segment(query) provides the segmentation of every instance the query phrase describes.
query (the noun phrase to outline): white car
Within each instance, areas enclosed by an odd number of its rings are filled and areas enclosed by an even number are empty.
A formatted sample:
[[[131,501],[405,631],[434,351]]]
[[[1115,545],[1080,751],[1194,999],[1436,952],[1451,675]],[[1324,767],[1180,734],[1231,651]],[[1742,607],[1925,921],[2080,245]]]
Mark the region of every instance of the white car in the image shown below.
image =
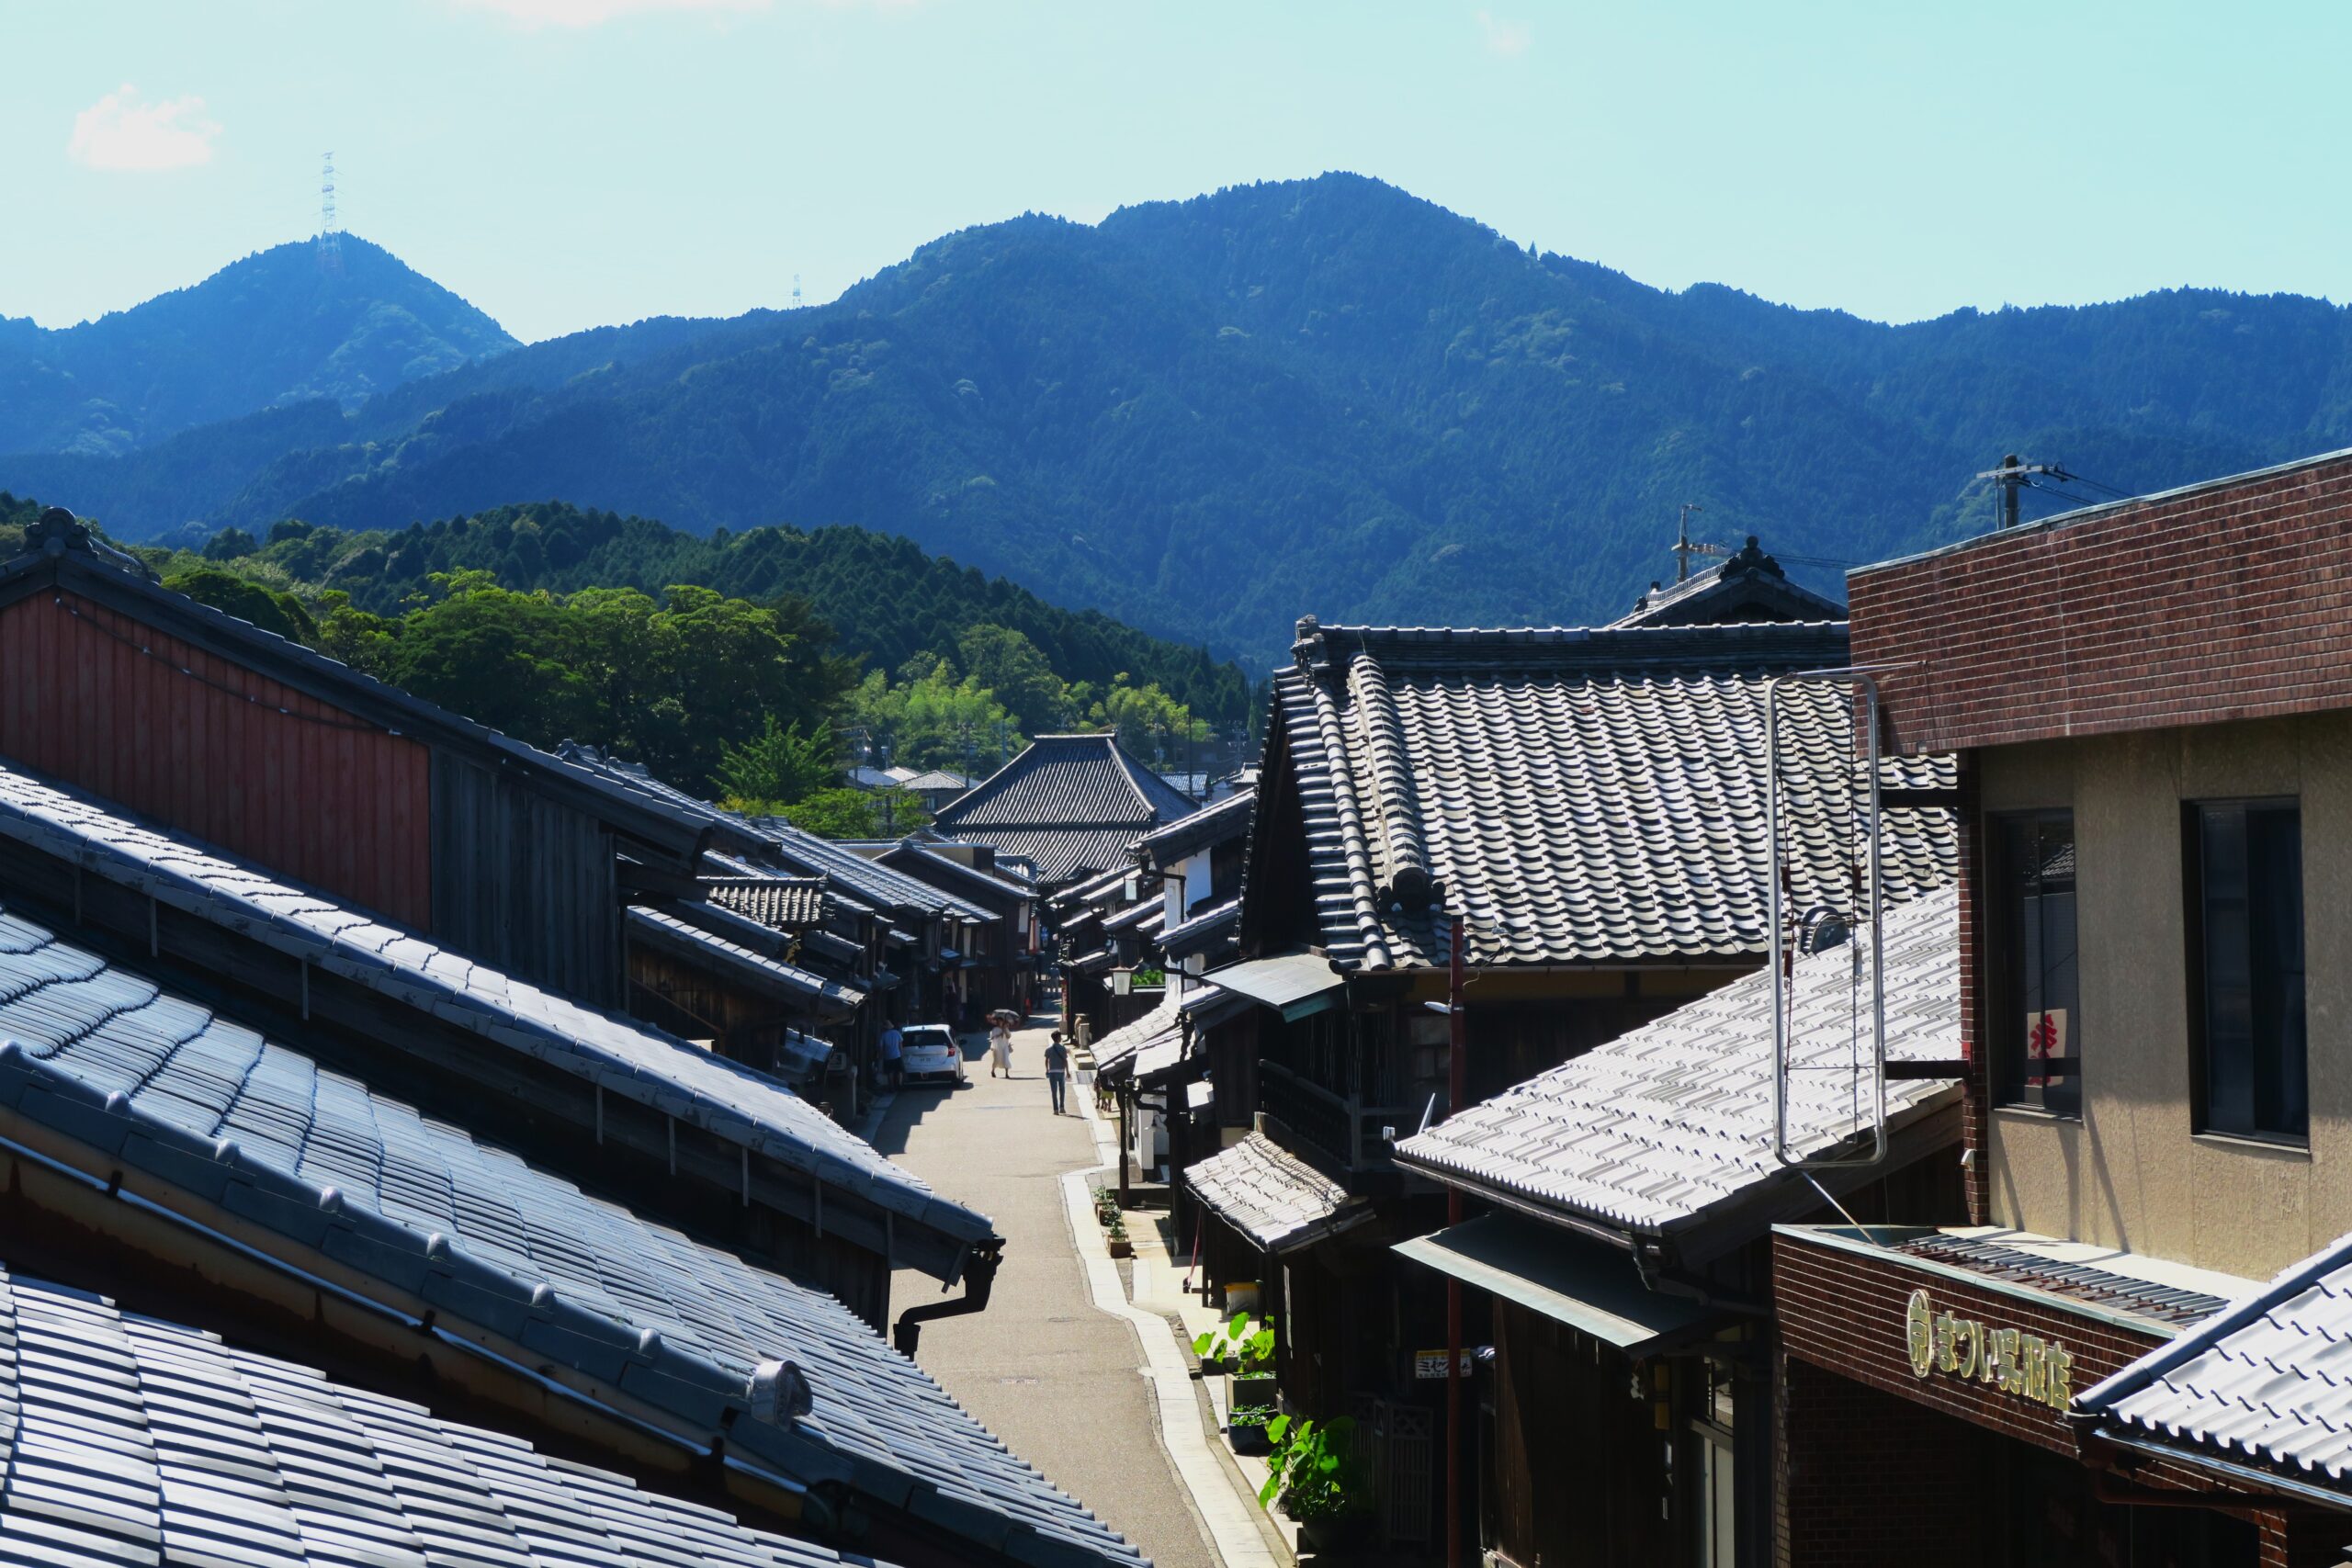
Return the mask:
[[[953,1031],[944,1024],[920,1024],[908,1026],[901,1032],[902,1076],[907,1082],[943,1078],[956,1086],[967,1083],[963,1055]]]

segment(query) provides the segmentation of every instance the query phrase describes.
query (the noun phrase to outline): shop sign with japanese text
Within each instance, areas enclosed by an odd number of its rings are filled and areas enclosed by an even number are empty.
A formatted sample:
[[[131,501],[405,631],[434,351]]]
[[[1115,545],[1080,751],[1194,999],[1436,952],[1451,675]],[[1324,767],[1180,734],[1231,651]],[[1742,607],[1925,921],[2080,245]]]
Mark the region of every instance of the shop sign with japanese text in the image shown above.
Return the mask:
[[[1920,1380],[1944,1375],[1998,1388],[2001,1392],[2064,1412],[2071,1401],[2072,1353],[2060,1342],[2012,1327],[2002,1327],[1936,1309],[1926,1289],[1910,1293],[1905,1318],[1905,1334],[1911,1368]]]

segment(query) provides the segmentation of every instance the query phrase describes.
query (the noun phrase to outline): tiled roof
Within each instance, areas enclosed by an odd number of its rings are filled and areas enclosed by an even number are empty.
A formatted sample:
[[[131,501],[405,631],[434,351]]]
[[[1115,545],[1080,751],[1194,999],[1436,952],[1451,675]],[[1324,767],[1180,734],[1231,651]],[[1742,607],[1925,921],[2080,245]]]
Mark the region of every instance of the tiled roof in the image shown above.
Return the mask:
[[[698,883],[705,900],[779,931],[801,931],[822,924],[825,919],[825,896],[829,879],[824,876],[734,875],[701,877]]]
[[[1137,833],[1134,826],[1086,829],[1015,829],[983,826],[958,826],[955,830],[958,838],[990,845],[1001,857],[1019,856],[1035,863],[1040,882],[1052,883],[1126,868],[1132,863],[1128,851]]]
[[[1171,991],[1152,1010],[1097,1039],[1091,1047],[1097,1071],[1127,1056],[1149,1042],[1179,1030],[1182,1022],[1176,995]]]
[[[771,957],[728,940],[715,931],[686,921],[661,908],[640,905],[629,908],[626,918],[631,939],[725,972],[753,988],[809,1004],[837,1016],[853,1010],[865,999],[863,992],[777,958]]]
[[[1239,922],[1240,900],[1237,898],[1193,911],[1184,921],[1161,932],[1160,948],[1169,959],[1181,959],[1199,953],[1214,953],[1233,938]]]
[[[975,829],[1009,828],[1131,827],[1139,831],[1193,812],[1193,803],[1128,756],[1113,734],[1040,735],[1019,755],[937,815],[937,826],[960,837],[981,837]]]
[[[1341,1233],[1373,1215],[1371,1206],[1259,1133],[1252,1132],[1231,1147],[1187,1168],[1182,1180],[1211,1213],[1268,1250],[1284,1250]]]
[[[914,911],[984,922],[1001,919],[995,911],[808,832],[779,818],[757,818],[754,823],[771,840],[768,852],[782,863],[809,874],[826,874],[834,883],[876,908]]]
[[[1035,862],[1040,880],[1054,882],[1126,866],[1129,846],[1143,831],[1193,812],[1193,802],[1126,755],[1113,734],[1041,736],[1001,770],[937,813],[936,828],[957,838],[993,845],[1000,854],[1022,856]]]
[[[826,875],[865,901],[881,908],[903,908],[935,912],[944,908],[965,918],[986,920],[996,918],[991,912],[882,867],[776,818],[745,818],[651,776],[640,764],[624,762],[567,741],[563,754],[566,759],[683,813],[727,827],[732,834],[752,833],[763,851],[808,875]]]
[[[1165,903],[1159,898],[1152,896],[1126,909],[1106,918],[1102,922],[1103,930],[1109,932],[1138,932],[1148,937],[1157,932],[1165,917]]]
[[[707,899],[684,898],[664,901],[660,905],[668,914],[753,952],[839,981],[854,990],[866,989],[865,980],[854,973],[866,954],[864,946],[820,926],[780,929]],[[828,915],[865,908],[828,891],[825,897]]]
[[[2352,1495],[2352,1235],[2278,1274],[2269,1284],[2075,1397],[2075,1410],[2098,1418],[2100,1429],[2177,1453],[2190,1465],[2201,1455],[2256,1464]]]
[[[993,1235],[987,1218],[944,1199],[797,1095],[760,1075],[638,1022],[596,1012],[269,876],[246,863],[122,817],[86,798],[0,767],[0,837],[21,842],[211,922],[474,1034],[490,1046],[517,1052],[664,1111],[859,1195],[961,1242]]]
[[[1768,677],[1845,661],[1845,626],[1815,624],[1509,631],[1323,627],[1303,621],[1295,664],[1274,677],[1274,702],[1303,801],[1308,864],[1324,946],[1340,969],[1416,968],[1444,964],[1447,911],[1467,915],[1470,962],[1487,966],[1759,956],[1769,945],[1764,722]],[[1843,901],[1852,788],[1843,695],[1811,683],[1784,690],[1781,770],[1797,824],[1792,870],[1797,906]],[[1897,894],[1949,880],[1956,853],[1951,812],[1902,807],[1885,812],[1883,873]],[[1885,781],[1913,789],[1953,784],[1949,758],[1887,762]]]
[[[1712,624],[1731,621],[1842,619],[1846,606],[1788,581],[1777,560],[1760,549],[1758,539],[1750,535],[1743,549],[1672,586],[1655,584],[1615,626]]]
[[[1794,1179],[1773,1155],[1771,976],[1759,969],[1662,1018],[1478,1104],[1396,1145],[1396,1161],[1448,1182],[1613,1226],[1650,1232],[1679,1228],[1763,1186]],[[1790,1021],[1801,1071],[1791,1073],[1789,1112],[1792,1145],[1810,1155],[1832,1150],[1858,1126],[1850,1074],[1838,1069],[1850,1060],[1849,1023],[1859,1005],[1861,1049],[1868,1055],[1869,990],[1854,991],[1851,946],[1842,945],[1797,959]],[[1949,887],[1887,912],[1884,922],[1887,1048],[1890,1060],[1951,1060],[1960,1058],[1957,891]],[[1889,1125],[1902,1127],[1958,1098],[1953,1079],[1894,1079],[1885,1084]]]
[[[1170,868],[1190,855],[1216,844],[1248,836],[1255,804],[1255,789],[1250,787],[1138,838],[1135,846],[1149,864],[1161,869]]]
[[[1937,1232],[1895,1243],[1895,1249],[1997,1279],[2179,1326],[2201,1322],[2228,1305],[2228,1298],[2201,1291],[2135,1277],[2110,1264],[2052,1258],[2045,1251],[2012,1244],[2007,1236]]]
[[[943,770],[933,770],[902,780],[900,787],[918,793],[932,793],[969,788],[971,782],[961,775]]]
[[[1034,897],[1034,888],[1012,876],[968,864],[912,838],[891,844],[879,857],[882,863],[929,885],[943,887],[961,887],[975,899],[1016,900]]]
[[[0,1271],[0,1556],[22,1563],[309,1565],[560,1562],[582,1568],[636,1568],[656,1562],[707,1568],[801,1568],[872,1561],[745,1527],[725,1514],[639,1489],[627,1478],[544,1456],[518,1438],[455,1423],[280,1359],[236,1349],[195,1328],[123,1312],[101,1296]]]
[[[1053,894],[1048,901],[1049,908],[1058,910],[1074,909],[1114,894],[1136,868],[1124,860],[1118,866],[1107,868]],[[1064,919],[1074,918],[1065,914]]]
[[[974,1508],[1099,1548],[1106,1561],[1132,1561],[1102,1527],[1010,1454],[928,1378],[835,1300],[610,1203],[153,985],[7,913],[0,919],[0,1106],[93,1146],[96,1164],[139,1170],[202,1206],[220,1205],[245,1218],[249,1243],[293,1268],[313,1248],[382,1287],[384,1302],[422,1298],[606,1386],[616,1386],[702,1432],[728,1425],[729,1446],[806,1484],[834,1479],[892,1503],[912,1491],[915,1511],[952,1523]],[[796,1365],[811,1391],[814,1410],[800,1421],[726,1418],[753,1406],[753,1374],[779,1360]]]

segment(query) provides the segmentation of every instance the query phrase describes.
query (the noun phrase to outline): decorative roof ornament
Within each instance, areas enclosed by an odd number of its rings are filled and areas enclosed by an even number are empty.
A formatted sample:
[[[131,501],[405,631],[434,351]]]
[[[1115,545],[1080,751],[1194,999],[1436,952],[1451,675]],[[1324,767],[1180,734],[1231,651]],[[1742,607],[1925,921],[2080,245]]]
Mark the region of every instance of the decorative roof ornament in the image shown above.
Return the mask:
[[[70,549],[79,551],[146,581],[156,581],[156,574],[137,558],[103,541],[88,525],[63,507],[45,507],[35,522],[25,528],[20,554],[41,554],[56,558]]]

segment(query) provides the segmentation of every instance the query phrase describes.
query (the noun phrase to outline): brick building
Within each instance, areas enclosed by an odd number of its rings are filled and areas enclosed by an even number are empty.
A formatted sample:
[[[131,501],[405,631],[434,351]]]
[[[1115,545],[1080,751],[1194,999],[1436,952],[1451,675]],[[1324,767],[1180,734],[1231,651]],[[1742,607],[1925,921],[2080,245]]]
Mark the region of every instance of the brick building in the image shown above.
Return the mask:
[[[2085,511],[1852,574],[1854,658],[1881,670],[1890,745],[1958,752],[1962,806],[1960,923],[1968,1226],[1785,1227],[1775,1235],[1773,1273],[1781,1343],[1778,1558],[1791,1563],[2301,1564],[2342,1562],[2352,1510],[2339,1457],[2352,1405],[2318,1355],[2352,1327],[2330,1286],[2343,1264],[2330,1240],[2352,1229],[2352,1087],[2343,1028],[2352,997],[2352,641],[2344,631],[2352,566],[2352,455],[2341,454]]]

